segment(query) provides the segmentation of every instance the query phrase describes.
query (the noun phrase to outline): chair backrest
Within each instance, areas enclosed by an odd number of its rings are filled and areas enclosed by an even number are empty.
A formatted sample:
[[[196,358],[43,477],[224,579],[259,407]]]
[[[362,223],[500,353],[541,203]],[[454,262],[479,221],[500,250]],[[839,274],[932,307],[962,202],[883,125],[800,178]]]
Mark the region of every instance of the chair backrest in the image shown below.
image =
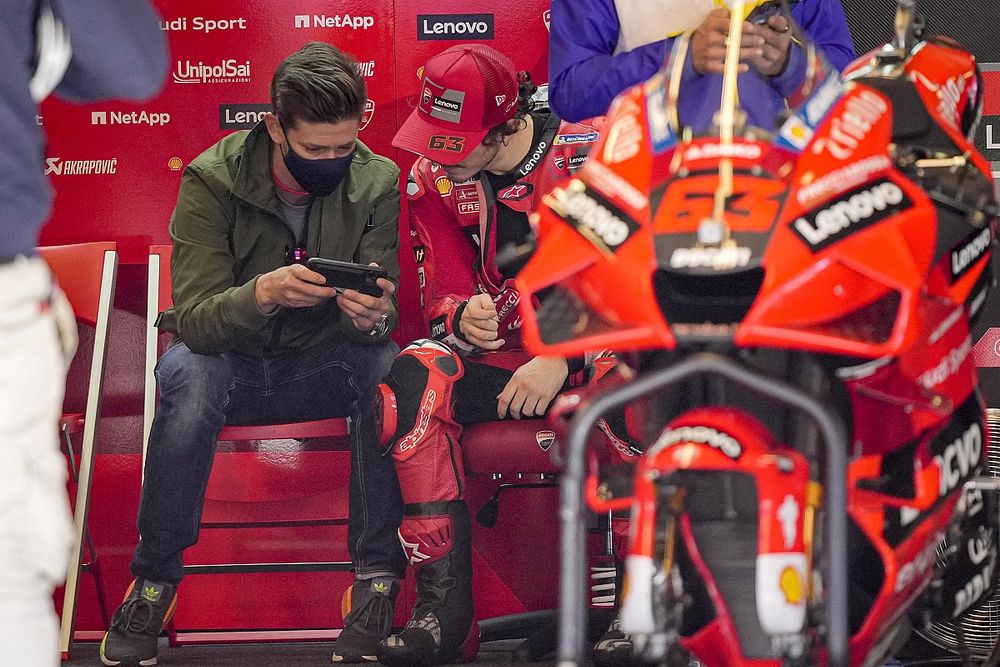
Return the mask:
[[[102,311],[110,314],[111,299],[113,295],[117,266],[116,242],[95,242],[89,243],[40,247],[36,249],[38,253],[47,263],[73,308],[78,319],[95,327]],[[107,297],[106,303],[102,303],[102,297]]]
[[[153,372],[159,355],[158,331],[155,325],[158,314],[172,304],[172,294],[170,265],[172,245],[150,245],[148,263],[146,335],[144,383],[143,439],[142,460],[144,470],[149,433],[152,423],[156,401],[156,380]]]

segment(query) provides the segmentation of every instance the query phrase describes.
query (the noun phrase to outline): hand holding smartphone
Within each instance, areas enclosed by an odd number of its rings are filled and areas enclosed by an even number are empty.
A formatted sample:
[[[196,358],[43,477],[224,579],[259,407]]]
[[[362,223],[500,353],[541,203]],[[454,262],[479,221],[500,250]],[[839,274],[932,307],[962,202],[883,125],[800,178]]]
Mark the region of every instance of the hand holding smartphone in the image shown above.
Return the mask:
[[[381,267],[314,257],[308,260],[306,264],[307,268],[323,275],[326,279],[326,286],[333,287],[340,291],[351,289],[370,296],[379,297],[383,296],[383,289],[377,285],[378,278],[387,278],[387,271]]]

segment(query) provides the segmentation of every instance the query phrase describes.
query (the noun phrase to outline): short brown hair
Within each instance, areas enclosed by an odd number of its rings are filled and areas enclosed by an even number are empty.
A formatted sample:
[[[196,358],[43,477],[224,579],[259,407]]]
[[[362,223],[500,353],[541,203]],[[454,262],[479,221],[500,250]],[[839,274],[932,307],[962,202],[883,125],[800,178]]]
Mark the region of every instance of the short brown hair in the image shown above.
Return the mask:
[[[275,71],[270,86],[270,93],[273,112],[285,128],[294,128],[298,121],[321,123],[333,123],[348,119],[361,118],[367,99],[367,93],[364,78],[358,73],[356,61],[351,55],[323,42],[310,42],[281,62]]]

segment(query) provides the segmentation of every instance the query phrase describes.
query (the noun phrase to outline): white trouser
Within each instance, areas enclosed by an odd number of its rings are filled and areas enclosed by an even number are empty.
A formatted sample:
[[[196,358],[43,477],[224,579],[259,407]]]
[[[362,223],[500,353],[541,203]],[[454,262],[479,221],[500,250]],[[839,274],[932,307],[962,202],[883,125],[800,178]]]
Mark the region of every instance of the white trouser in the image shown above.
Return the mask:
[[[53,590],[65,579],[72,539],[72,528],[66,489],[67,463],[58,446],[57,424],[62,407],[67,365],[76,347],[75,321],[63,294],[53,287],[48,268],[41,259],[20,259],[0,265],[0,664],[46,666],[59,664],[58,625],[52,598]]]

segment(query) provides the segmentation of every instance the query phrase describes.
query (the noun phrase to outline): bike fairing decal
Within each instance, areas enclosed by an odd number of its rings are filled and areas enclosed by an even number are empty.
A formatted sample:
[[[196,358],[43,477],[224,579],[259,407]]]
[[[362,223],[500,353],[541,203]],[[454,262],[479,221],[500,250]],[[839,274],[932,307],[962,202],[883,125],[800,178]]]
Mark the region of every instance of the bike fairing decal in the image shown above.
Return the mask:
[[[938,500],[928,509],[923,511],[908,507],[900,508],[886,507],[884,515],[883,537],[891,546],[896,547],[908,538],[916,527],[940,508],[947,497],[964,482],[978,474],[985,460],[985,428],[984,417],[977,393],[973,392],[954,413],[948,425],[929,442],[929,453],[940,468],[940,483]]]
[[[705,426],[689,426],[685,425],[664,431],[647,453],[647,458],[653,459],[664,449],[680,443],[691,443],[707,445],[719,451],[734,461],[739,459],[743,453],[743,445],[732,436],[713,427]]]
[[[992,240],[992,230],[988,226],[974,232],[951,250],[949,254],[949,264],[951,281],[952,285],[968,272],[989,250]]]
[[[607,255],[615,252],[641,227],[631,217],[604,197],[578,180],[573,180],[562,188],[558,188],[545,197],[545,202],[559,218]]]
[[[865,185],[847,193],[837,200],[798,218],[790,226],[810,250],[815,253],[901,211],[911,208],[913,203],[900,186],[891,180],[883,179]]]

